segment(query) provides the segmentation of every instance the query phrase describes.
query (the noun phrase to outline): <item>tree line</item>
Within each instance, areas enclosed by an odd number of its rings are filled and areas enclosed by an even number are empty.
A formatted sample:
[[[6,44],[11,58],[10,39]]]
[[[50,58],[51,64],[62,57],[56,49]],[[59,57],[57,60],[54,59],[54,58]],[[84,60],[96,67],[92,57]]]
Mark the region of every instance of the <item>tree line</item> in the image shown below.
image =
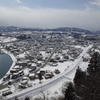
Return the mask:
[[[62,100],[100,100],[100,53],[96,52],[92,55],[92,56],[88,65],[87,71],[83,72],[81,69],[81,68],[78,67],[77,71],[76,69],[76,73],[73,81],[75,82],[73,83],[69,83],[67,89],[65,90],[64,99]]]

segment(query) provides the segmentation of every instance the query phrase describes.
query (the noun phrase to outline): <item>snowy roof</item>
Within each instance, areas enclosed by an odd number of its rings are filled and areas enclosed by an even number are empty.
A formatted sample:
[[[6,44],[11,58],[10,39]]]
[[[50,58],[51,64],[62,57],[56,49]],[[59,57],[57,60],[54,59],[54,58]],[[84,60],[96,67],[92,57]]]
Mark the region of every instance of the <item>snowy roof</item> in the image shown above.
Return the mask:
[[[29,77],[34,76],[36,75],[33,73],[28,75],[31,76]]]
[[[31,66],[36,66],[35,62],[34,64],[33,62]]]
[[[19,65],[17,65],[12,68],[19,68]]]

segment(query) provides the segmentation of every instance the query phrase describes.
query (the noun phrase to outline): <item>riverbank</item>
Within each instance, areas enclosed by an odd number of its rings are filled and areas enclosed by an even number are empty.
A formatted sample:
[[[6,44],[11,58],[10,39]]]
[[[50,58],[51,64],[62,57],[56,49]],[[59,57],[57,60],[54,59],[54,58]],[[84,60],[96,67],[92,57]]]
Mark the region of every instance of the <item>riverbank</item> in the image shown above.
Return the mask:
[[[10,68],[5,75],[10,73],[10,71],[15,65],[17,61],[17,60],[14,56],[14,55],[4,49],[2,51],[10,57],[12,61],[12,64]],[[3,78],[0,79],[0,83],[1,85],[3,81],[2,80]]]

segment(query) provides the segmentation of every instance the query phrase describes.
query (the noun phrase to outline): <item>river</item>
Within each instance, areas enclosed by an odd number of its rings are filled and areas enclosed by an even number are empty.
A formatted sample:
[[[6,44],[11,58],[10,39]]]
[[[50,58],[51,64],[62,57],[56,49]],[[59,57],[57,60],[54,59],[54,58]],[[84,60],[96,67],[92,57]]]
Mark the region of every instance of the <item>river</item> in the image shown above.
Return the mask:
[[[10,68],[12,64],[12,60],[10,56],[6,54],[0,54],[0,79],[7,73]]]

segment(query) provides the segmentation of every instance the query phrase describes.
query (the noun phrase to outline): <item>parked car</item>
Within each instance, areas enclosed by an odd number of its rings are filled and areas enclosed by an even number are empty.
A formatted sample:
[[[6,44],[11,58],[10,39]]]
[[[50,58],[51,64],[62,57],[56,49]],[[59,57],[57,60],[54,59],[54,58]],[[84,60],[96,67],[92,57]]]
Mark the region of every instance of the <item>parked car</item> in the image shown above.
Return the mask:
[[[50,66],[57,66],[59,64],[55,63],[51,63]]]
[[[52,75],[50,73],[46,73],[44,77],[46,78],[44,79],[52,78]]]
[[[61,72],[57,69],[56,68],[54,72],[57,74],[59,74]]]

